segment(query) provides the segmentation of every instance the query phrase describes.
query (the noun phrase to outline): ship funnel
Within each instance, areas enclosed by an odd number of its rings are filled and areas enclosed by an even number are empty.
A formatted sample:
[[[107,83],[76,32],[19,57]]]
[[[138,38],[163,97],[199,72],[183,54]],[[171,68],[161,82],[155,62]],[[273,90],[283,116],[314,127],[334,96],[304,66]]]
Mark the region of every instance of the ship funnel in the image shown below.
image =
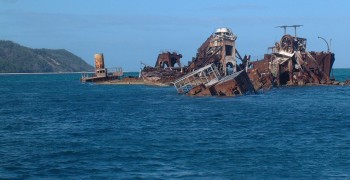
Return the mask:
[[[95,54],[94,56],[95,62],[95,66],[96,70],[99,69],[104,69],[105,67],[104,62],[104,58],[102,53],[98,54]]]

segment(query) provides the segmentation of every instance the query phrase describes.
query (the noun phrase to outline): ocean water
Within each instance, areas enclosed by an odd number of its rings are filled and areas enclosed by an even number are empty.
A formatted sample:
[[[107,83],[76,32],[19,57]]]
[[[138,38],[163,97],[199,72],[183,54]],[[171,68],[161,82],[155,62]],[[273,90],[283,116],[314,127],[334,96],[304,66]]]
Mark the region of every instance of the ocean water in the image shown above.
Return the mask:
[[[175,87],[157,87],[138,85],[107,85],[83,84],[79,82],[80,74],[36,74],[32,75],[0,75],[0,179],[137,179],[167,179],[171,178],[200,179],[278,179],[282,178],[301,179],[350,179],[350,86],[285,87],[277,88],[257,94],[233,98],[209,97],[190,97],[176,94]],[[350,70],[334,70],[334,76],[340,75],[344,79],[350,79]]]

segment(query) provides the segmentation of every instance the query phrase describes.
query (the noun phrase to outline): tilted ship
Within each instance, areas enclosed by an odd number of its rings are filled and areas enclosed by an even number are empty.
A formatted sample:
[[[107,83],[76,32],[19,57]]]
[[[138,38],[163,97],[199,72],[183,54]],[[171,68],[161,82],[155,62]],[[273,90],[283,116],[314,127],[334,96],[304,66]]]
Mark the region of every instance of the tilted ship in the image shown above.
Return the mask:
[[[235,96],[250,93],[256,93],[245,70],[246,65],[249,61],[249,55],[242,58],[237,49],[236,48],[236,42],[237,36],[233,34],[229,28],[218,28],[200,47],[195,58],[188,64],[187,71],[187,75],[175,80],[174,85],[178,93],[196,96],[205,96],[209,95],[216,96]],[[241,60],[240,64],[237,63],[237,59]]]
[[[317,85],[322,84],[334,84],[334,78],[331,78],[332,67],[335,60],[334,54],[329,50],[326,52],[321,52],[307,51],[306,44],[307,46],[307,39],[305,38],[298,37],[296,33],[296,28],[302,25],[294,25],[292,26],[278,26],[284,28],[284,32],[285,32],[280,41],[275,43],[275,46],[270,48],[272,52],[269,54],[265,54],[263,59],[250,63],[250,67],[247,71],[256,90],[261,88],[268,89],[274,86],[292,85],[293,86],[301,86],[309,84]],[[286,33],[286,27],[295,27],[295,32],[294,36]]]
[[[156,63],[154,67],[146,66],[142,69],[141,74],[145,84],[156,85],[174,85],[179,93],[183,93],[188,95],[203,96],[207,95],[230,96],[242,95],[248,93],[255,92],[247,74],[245,70],[245,65],[249,60],[249,55],[242,58],[236,48],[235,42],[237,37],[229,28],[218,28],[214,33],[210,35],[206,41],[199,48],[195,58],[186,66],[182,66],[181,61],[182,55],[176,52],[168,51],[164,51],[159,54]],[[241,60],[242,64],[237,64],[237,59]]]

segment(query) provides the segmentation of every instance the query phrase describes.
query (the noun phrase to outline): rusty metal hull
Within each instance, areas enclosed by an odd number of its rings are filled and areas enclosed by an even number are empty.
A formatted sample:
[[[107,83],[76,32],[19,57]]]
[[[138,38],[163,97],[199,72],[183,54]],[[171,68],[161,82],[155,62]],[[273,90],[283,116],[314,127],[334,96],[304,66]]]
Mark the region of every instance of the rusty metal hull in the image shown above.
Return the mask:
[[[122,85],[138,85],[145,84],[142,78],[134,77],[124,77],[121,79],[117,79],[105,81],[103,81],[95,82],[98,84],[105,84]]]
[[[203,84],[199,85],[195,87],[187,93],[187,95],[194,96],[231,96],[229,97],[235,96],[239,96],[247,94],[252,94],[256,93],[252,85],[247,74],[245,71],[241,71],[228,76],[226,76],[221,79],[216,83],[207,87]]]
[[[184,75],[180,60],[182,57],[182,55],[175,52],[164,51],[159,54],[156,62],[155,67],[145,66],[141,72],[141,76],[146,84],[148,85],[165,86],[171,86],[174,81],[178,78]],[[175,65],[179,65],[176,68]]]
[[[218,82],[213,88],[213,90],[215,90],[212,95],[223,96],[235,96],[240,95],[251,94],[255,93],[255,91],[251,82],[247,74],[244,70],[241,71],[225,77]]]
[[[272,87],[273,86],[281,86],[285,85],[296,86],[301,86],[309,84],[319,85],[320,84],[334,84],[334,78],[330,76],[335,58],[334,53],[328,51],[326,52],[315,52],[306,50],[306,38],[301,38],[296,36],[296,28],[295,31],[295,36],[287,34],[284,35],[279,42],[276,42],[274,47],[271,47],[272,53],[266,54],[262,60],[250,63],[251,68],[248,72],[255,89]],[[295,25],[291,26],[280,26],[284,28],[289,27],[299,27],[302,25]]]
[[[100,82],[111,81],[120,79],[122,77],[116,76],[107,76],[105,77],[85,77],[81,78],[81,82]]]
[[[178,65],[178,67],[181,67],[181,64],[180,59],[182,58],[182,54],[177,54],[179,53],[175,52],[164,51],[159,54],[156,62],[155,67],[158,68],[170,67],[171,68],[176,66],[174,65]]]
[[[79,80],[82,82],[104,82],[116,80],[120,80],[123,76],[123,71],[121,67],[111,68],[105,68],[104,61],[104,57],[102,53],[100,54],[96,54],[94,55],[95,63],[95,72],[94,74],[88,73],[82,73],[82,78]]]
[[[252,68],[248,70],[249,76],[256,90],[263,88],[264,89],[268,89],[274,86],[281,86],[285,85],[302,86],[308,84],[333,84],[332,80],[334,80],[331,76],[331,72],[334,61],[335,61],[334,54],[330,52],[296,52],[290,57],[279,57],[274,54],[268,54],[264,56],[264,59],[255,62],[251,62]]]
[[[149,67],[145,67],[143,71],[141,72],[141,76],[146,84],[148,85],[165,86],[171,86],[174,81],[178,78],[184,75],[181,71],[171,69],[157,68]]]
[[[246,63],[249,61],[249,56],[241,57],[236,48],[236,40],[237,36],[228,28],[218,28],[213,34],[209,36],[205,42],[198,49],[196,57],[192,59],[185,71],[187,73],[185,76],[178,79],[173,83],[179,94],[186,94],[192,96],[235,96],[250,93],[255,93],[254,87],[251,82],[245,70]],[[242,64],[238,65],[236,58],[241,59]]]
[[[244,70],[237,72],[227,76],[221,76],[219,71],[215,64],[211,64],[206,66],[184,76],[178,79],[173,83],[179,94],[185,94],[191,96],[234,96],[243,95],[249,93],[255,93],[254,88],[247,74]]]
[[[212,63],[216,65],[219,71],[223,75],[227,75],[233,73],[231,72],[236,72],[241,69],[237,66],[236,56],[241,58],[236,48],[236,40],[237,36],[233,34],[231,30],[227,28],[218,28],[213,34],[209,36],[205,42],[198,48],[196,56],[188,65],[187,72],[191,72]]]

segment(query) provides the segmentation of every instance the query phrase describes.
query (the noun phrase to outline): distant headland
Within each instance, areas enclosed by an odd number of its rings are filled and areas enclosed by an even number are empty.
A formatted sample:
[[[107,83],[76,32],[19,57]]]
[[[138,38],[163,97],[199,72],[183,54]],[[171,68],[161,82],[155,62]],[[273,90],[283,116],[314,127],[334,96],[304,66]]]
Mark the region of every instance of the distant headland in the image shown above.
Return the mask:
[[[0,73],[45,73],[72,72],[93,71],[94,67],[85,62],[84,60],[70,52],[64,49],[34,49],[22,46],[14,42],[5,40],[0,40]]]

